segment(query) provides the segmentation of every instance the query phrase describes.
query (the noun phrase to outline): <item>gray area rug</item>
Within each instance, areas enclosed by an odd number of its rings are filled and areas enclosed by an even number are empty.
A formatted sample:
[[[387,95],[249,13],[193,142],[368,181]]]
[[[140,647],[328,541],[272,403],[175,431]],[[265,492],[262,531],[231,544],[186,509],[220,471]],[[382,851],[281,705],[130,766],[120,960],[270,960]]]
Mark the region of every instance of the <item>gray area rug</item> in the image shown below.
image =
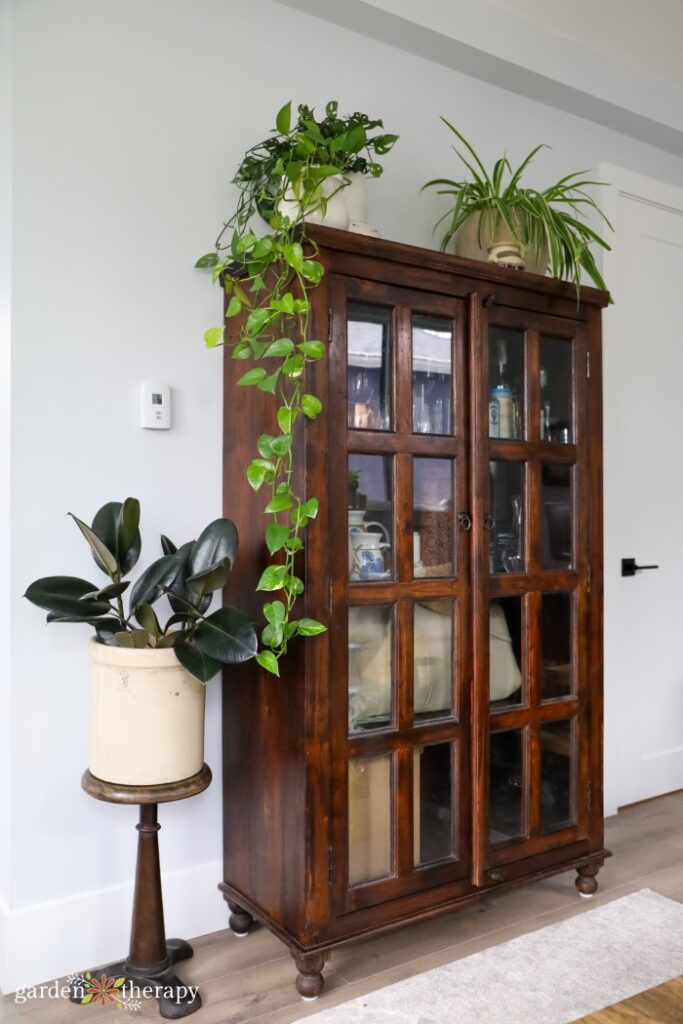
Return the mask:
[[[683,904],[668,899],[646,888],[600,907],[418,975],[306,1018],[305,1024],[517,1024],[565,1024],[683,974]]]

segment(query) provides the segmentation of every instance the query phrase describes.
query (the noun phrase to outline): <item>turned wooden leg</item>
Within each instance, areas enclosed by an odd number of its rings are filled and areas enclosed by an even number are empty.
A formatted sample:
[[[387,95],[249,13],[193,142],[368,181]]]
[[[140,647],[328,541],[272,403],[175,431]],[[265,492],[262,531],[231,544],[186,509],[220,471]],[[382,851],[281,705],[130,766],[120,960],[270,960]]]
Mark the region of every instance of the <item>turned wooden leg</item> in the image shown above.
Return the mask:
[[[590,898],[594,895],[598,888],[597,875],[600,869],[601,865],[597,863],[593,863],[577,868],[577,877],[575,881],[575,885],[580,895],[585,898]]]
[[[229,926],[236,937],[241,938],[246,937],[254,922],[253,916],[240,905],[228,898],[227,902],[231,912],[229,920]]]
[[[300,953],[292,951],[298,973],[295,984],[297,990],[302,998],[307,1001],[312,1001],[317,999],[324,986],[324,981],[322,970],[326,959],[324,953]]]

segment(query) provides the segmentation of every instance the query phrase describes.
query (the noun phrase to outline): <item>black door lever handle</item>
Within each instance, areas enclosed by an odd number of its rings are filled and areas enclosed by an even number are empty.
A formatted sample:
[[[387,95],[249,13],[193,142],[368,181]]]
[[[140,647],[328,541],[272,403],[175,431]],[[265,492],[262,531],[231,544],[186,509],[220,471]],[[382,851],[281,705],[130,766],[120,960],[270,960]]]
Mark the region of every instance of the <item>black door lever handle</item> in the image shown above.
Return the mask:
[[[623,558],[621,561],[621,573],[622,577],[630,577],[635,575],[637,571],[659,569],[658,565],[637,565],[635,558]]]

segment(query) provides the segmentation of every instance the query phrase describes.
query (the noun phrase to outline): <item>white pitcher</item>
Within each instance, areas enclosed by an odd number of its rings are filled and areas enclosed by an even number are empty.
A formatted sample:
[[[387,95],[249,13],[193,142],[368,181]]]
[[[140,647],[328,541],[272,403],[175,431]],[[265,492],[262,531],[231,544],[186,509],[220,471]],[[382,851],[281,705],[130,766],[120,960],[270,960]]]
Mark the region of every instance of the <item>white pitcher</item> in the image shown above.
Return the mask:
[[[379,525],[384,533],[378,533],[368,529],[364,530],[354,529],[349,531],[350,573],[350,578],[356,580],[367,580],[381,578],[385,572],[385,564],[383,552],[391,546],[387,541],[382,540],[387,531],[381,524],[368,523],[367,526]]]

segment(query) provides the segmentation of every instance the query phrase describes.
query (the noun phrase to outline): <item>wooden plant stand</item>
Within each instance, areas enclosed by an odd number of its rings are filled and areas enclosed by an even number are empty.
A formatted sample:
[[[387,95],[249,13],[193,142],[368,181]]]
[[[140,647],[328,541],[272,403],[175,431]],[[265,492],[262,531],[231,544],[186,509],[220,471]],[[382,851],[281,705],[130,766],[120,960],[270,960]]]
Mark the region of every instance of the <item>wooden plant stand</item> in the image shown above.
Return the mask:
[[[153,988],[161,1016],[168,1019],[179,1019],[195,1012],[202,1006],[199,992],[191,995],[172,969],[175,963],[193,957],[193,950],[189,943],[180,939],[166,939],[159,856],[157,807],[159,803],[172,802],[193,796],[208,788],[212,778],[210,768],[205,764],[196,775],[176,783],[141,787],[119,785],[98,779],[86,770],[81,781],[82,788],[94,798],[111,803],[136,804],[140,807],[139,822],[136,827],[139,834],[129,953],[127,959],[105,968],[103,973],[112,978],[123,977],[140,989]],[[82,1002],[82,988],[79,996],[74,989],[73,1002]]]

